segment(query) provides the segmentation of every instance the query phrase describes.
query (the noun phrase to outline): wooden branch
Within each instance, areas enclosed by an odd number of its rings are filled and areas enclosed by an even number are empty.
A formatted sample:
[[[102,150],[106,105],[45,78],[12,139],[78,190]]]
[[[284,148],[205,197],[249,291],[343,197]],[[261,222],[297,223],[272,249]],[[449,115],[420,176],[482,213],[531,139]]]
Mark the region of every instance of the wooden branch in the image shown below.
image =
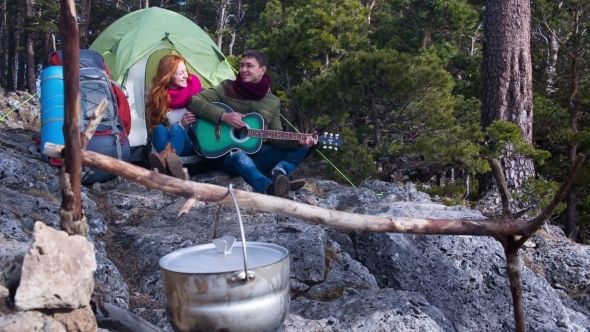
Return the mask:
[[[81,164],[79,155],[81,150],[79,115],[79,41],[76,10],[74,0],[60,0],[60,17],[59,30],[62,43],[63,57],[64,81],[65,96],[64,101],[65,114],[63,130],[66,148],[64,152],[65,154],[65,169],[70,177],[71,190],[73,191],[73,195],[69,196],[62,193],[62,201],[61,208],[71,213],[74,220],[82,220],[83,216],[81,201]]]
[[[548,218],[559,203],[565,197],[585,158],[579,155],[565,182],[556,195],[548,207],[536,218],[530,221],[527,226],[528,233],[517,239],[514,235],[500,236],[494,237],[503,245],[507,262],[506,266],[509,279],[511,293],[513,301],[513,307],[515,323],[515,332],[525,332],[526,326],[523,305],[523,295],[521,275],[519,264],[518,251],[529,238],[535,232],[541,227],[544,221]],[[495,175],[500,174],[503,179],[503,173],[501,167],[498,172],[499,163],[494,164],[490,161],[493,166]],[[506,185],[498,186],[504,203],[505,196],[504,191],[508,194]],[[507,213],[503,210],[503,217],[511,219],[512,215],[511,210]],[[497,183],[502,180],[497,178]],[[505,204],[502,205],[506,208]]]
[[[513,301],[513,308],[515,323],[515,332],[525,332],[525,325],[526,327],[523,305],[523,294],[520,267],[520,260],[518,256],[518,250],[513,250],[513,244],[516,240],[515,236],[511,235],[507,236],[508,240],[504,248],[507,262],[506,264],[507,272],[509,279],[510,289]]]
[[[87,221],[84,215],[79,219],[74,218],[73,211],[64,209],[60,207],[59,211],[60,219],[60,226],[62,230],[71,235],[79,235],[86,236],[88,232],[89,228]],[[60,183],[60,187],[62,191],[62,196],[67,198],[71,200],[74,195],[70,181],[70,177],[68,173],[66,173],[64,167],[60,167],[59,176]]]
[[[81,135],[81,144],[82,150],[85,150],[89,142],[93,136],[97,128],[100,124],[103,117],[107,109],[109,103],[105,97],[99,104],[95,110],[92,116],[84,130],[84,131]]]
[[[179,211],[177,215],[177,219],[179,219],[182,215],[187,214],[189,213],[192,208],[193,207],[194,207],[198,200],[194,198],[188,198],[183,205]]]
[[[426,234],[468,235],[524,235],[523,229],[528,223],[524,220],[492,220],[488,219],[476,220],[446,219],[435,219],[365,215],[325,209],[272,196],[235,190],[235,196],[240,206],[302,219],[313,223],[345,229],[372,232],[388,232]],[[214,185],[181,180],[136,166],[117,159],[90,151],[82,151],[82,163],[87,166],[107,172],[144,185],[149,188],[155,189],[182,196],[186,198],[232,206],[233,204],[227,188]],[[50,143],[45,143],[44,154],[59,159],[62,146]]]
[[[488,158],[487,159],[492,169],[494,177],[496,181],[501,198],[502,202],[502,219],[513,219],[512,212],[510,206],[511,195],[508,189],[506,181],[500,161],[498,159]]]

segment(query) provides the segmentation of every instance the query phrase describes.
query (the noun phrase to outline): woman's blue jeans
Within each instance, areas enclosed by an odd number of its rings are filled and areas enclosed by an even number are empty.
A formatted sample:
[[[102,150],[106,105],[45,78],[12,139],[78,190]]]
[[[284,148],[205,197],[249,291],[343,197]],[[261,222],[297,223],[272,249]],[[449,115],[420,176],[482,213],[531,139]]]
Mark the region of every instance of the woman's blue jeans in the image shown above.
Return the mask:
[[[171,143],[172,146],[176,151],[179,156],[188,156],[196,154],[192,147],[192,143],[188,135],[185,131],[183,127],[178,124],[173,124],[169,130],[163,125],[158,125],[154,128],[152,138],[152,143],[157,152],[161,152],[166,148],[167,143]]]
[[[257,153],[249,155],[242,151],[232,152],[228,153],[224,158],[220,166],[222,171],[230,175],[240,175],[257,193],[266,193],[267,186],[273,182],[269,177],[272,170],[279,170],[288,176],[295,170],[308,155],[310,151],[308,147],[303,147],[296,149],[280,149],[274,148],[268,145],[263,145]]]

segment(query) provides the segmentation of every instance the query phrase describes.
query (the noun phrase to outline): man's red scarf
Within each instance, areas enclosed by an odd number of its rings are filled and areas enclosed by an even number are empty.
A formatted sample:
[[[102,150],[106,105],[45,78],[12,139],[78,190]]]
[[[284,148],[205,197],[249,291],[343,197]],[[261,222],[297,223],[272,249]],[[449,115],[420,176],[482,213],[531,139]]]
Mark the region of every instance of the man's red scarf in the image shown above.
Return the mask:
[[[193,74],[192,73],[187,81],[188,83],[186,87],[179,89],[169,89],[167,90],[170,97],[170,109],[185,108],[190,97],[195,94],[200,93],[202,89],[201,83],[198,77]]]
[[[265,97],[266,93],[270,91],[271,78],[265,74],[259,83],[247,83],[243,81],[241,75],[238,74],[234,82],[233,87],[237,94],[244,98],[248,100],[255,100],[257,101],[262,99]]]

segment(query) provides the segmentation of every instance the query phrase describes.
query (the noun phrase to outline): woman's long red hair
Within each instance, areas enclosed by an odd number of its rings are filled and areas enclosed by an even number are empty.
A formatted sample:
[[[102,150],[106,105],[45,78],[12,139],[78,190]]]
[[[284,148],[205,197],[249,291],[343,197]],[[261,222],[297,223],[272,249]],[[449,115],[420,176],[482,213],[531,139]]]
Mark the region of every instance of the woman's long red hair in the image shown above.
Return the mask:
[[[186,64],[186,60],[182,56],[171,54],[164,56],[159,62],[156,74],[152,81],[153,84],[147,98],[146,109],[148,124],[148,130],[151,131],[158,124],[167,122],[166,115],[170,109],[170,95],[169,97],[167,86],[182,61]],[[191,79],[191,74],[188,78],[189,84]]]

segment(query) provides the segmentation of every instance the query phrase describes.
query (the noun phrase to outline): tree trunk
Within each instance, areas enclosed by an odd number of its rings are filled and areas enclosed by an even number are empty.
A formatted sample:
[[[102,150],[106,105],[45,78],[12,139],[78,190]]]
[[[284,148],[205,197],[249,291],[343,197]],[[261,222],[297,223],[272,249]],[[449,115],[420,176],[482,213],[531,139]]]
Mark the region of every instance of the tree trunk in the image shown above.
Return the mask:
[[[7,6],[7,0],[0,0],[0,87],[7,87],[7,81],[5,76],[8,58],[7,59],[8,51],[8,39],[7,12],[6,14]]]
[[[228,56],[233,56],[233,48],[235,43],[236,35],[236,31],[234,30],[233,29],[230,33],[231,39],[228,48]]]
[[[429,27],[425,27],[425,28],[422,35],[421,48],[426,48],[430,42],[431,38],[431,31]]]
[[[378,111],[377,108],[374,98],[371,102],[371,110],[374,126],[374,133],[375,145],[379,148],[383,146],[382,137],[382,122]]]
[[[33,95],[37,93],[36,78],[36,71],[37,69],[35,61],[34,40],[33,32],[27,30],[26,35],[26,84],[28,92]],[[34,16],[33,6],[34,4],[34,0],[25,0],[25,8],[26,14],[29,18]]]
[[[558,54],[560,46],[559,41],[555,33],[551,32],[548,39],[548,52],[547,67],[545,71],[546,79],[546,87],[545,92],[550,95],[555,91],[555,81],[557,73]]]
[[[528,142],[532,142],[533,101],[532,84],[532,70],[530,50],[530,2],[525,0],[500,0],[496,1],[487,1],[484,16],[484,34],[483,63],[484,85],[482,117],[482,127],[487,128],[494,120],[505,120],[513,122],[521,128],[523,136]],[[510,147],[506,147],[507,152],[502,159],[502,163],[509,190],[518,191],[527,177],[534,175],[534,166],[531,159],[515,158],[510,158]],[[487,176],[480,179],[480,195],[484,196],[496,189],[493,177]]]
[[[27,88],[27,80],[26,82],[27,77],[26,72],[27,74],[27,68],[26,64],[27,60],[26,52],[18,51],[17,70],[17,82],[16,89],[20,91],[25,91]],[[26,40],[24,31],[20,32],[20,36],[19,38],[21,50],[26,49]]]
[[[80,44],[80,48],[84,49],[88,48],[88,34],[90,18],[91,8],[92,4],[92,0],[81,0],[79,8],[80,8],[79,25]]]
[[[18,54],[17,50],[20,43],[20,35],[19,30],[14,27],[20,26],[20,8],[12,3],[12,5],[8,6],[9,10],[7,17],[10,21],[8,23],[8,33],[7,31],[8,39],[7,71],[7,80],[5,88],[9,91],[15,91],[17,88],[17,74],[18,76],[17,60]]]
[[[571,61],[570,70],[571,79],[570,80],[570,88],[567,108],[570,116],[570,128],[573,133],[579,133],[579,128],[578,120],[579,114],[577,108],[576,101],[577,93],[579,89],[580,73],[577,67],[578,63],[578,54],[579,46],[578,42],[579,38],[574,37],[573,54]],[[576,210],[577,200],[575,186],[573,186],[568,193],[566,204],[566,224],[565,235],[575,240],[577,236],[578,222],[577,223]],[[569,144],[568,159],[572,162],[577,158],[577,142],[573,142]],[[575,36],[579,36],[579,12],[574,12],[573,33]]]
[[[367,21],[367,22],[369,25],[371,24],[372,12],[377,0],[368,0],[370,1],[366,1],[365,7],[368,8]]]
[[[215,35],[216,33],[216,42],[217,46],[221,49],[222,48],[223,36],[223,31],[227,26],[227,11],[228,1],[226,0],[221,0],[219,6],[217,20],[217,25]]]
[[[233,57],[233,49],[236,41],[237,31],[240,27],[245,14],[245,9],[243,4],[241,0],[234,2],[234,7],[236,8],[233,22],[230,26],[230,33],[231,39],[228,48],[228,55]]]

